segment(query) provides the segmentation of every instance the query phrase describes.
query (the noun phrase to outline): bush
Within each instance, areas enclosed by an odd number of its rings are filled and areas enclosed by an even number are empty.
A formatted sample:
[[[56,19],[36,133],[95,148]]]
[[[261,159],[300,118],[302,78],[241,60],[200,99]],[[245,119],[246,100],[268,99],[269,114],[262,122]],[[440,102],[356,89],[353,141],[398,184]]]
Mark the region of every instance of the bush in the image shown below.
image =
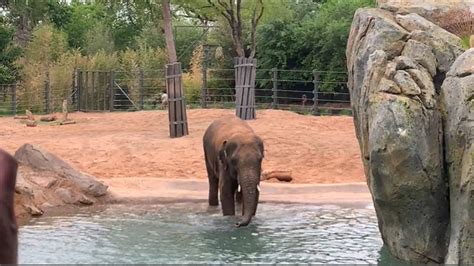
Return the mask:
[[[202,72],[202,67],[201,69],[203,54],[203,46],[199,46],[193,51],[193,55],[191,59],[190,65],[190,69],[187,73],[183,73],[182,78],[184,89],[184,95],[185,93],[187,103],[199,103],[201,98],[202,76],[201,78]]]

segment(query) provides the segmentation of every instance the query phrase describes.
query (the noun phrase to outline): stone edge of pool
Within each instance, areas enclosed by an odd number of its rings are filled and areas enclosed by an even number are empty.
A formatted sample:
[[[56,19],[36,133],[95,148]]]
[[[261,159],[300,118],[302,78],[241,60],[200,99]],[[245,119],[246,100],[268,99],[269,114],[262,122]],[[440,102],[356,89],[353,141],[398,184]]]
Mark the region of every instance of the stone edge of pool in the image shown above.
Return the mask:
[[[127,177],[125,178],[109,178],[100,180],[109,185],[110,198],[106,203],[113,204],[143,204],[166,203],[191,202],[206,202],[208,194],[208,185],[207,180],[197,179],[175,179]],[[335,205],[343,207],[358,208],[372,207],[372,199],[366,183],[315,184],[268,183],[262,181],[261,186],[260,202],[265,203],[309,204],[316,205]]]

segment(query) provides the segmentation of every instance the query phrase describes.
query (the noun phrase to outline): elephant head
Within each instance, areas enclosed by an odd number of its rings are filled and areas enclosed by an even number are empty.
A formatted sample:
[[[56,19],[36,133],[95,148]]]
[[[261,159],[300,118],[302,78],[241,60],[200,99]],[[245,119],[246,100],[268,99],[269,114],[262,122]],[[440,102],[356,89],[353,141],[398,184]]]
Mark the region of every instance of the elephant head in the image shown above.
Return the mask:
[[[237,178],[238,190],[242,192],[242,198],[243,208],[242,206],[243,217],[241,221],[235,225],[238,227],[243,226],[247,226],[256,212],[259,197],[260,187],[259,187],[261,171],[261,166],[264,155],[264,147],[263,142],[258,136],[253,136],[249,137],[235,137],[224,141],[221,149],[219,155],[227,172],[230,173],[231,178]]]

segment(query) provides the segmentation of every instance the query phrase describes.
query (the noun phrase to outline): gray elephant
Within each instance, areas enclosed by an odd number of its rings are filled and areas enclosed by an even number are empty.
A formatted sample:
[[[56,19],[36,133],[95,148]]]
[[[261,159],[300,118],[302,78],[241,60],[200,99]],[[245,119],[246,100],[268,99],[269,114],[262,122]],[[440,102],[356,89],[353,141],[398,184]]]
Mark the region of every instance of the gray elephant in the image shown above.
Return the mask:
[[[18,165],[15,159],[11,155],[0,149],[0,264],[17,264],[17,248],[18,244],[17,235],[17,227],[14,210],[14,198],[16,178]]]
[[[230,117],[224,117],[215,121],[209,126],[204,135],[203,140],[205,159],[209,182],[209,205],[214,206],[218,206],[218,196],[219,192],[223,215],[235,215],[235,201],[242,201],[242,221],[236,224],[237,227],[248,225],[253,217],[256,213],[259,197],[260,188],[259,186],[261,171],[261,166],[264,155],[264,144],[260,137],[258,137],[246,122],[234,116]]]

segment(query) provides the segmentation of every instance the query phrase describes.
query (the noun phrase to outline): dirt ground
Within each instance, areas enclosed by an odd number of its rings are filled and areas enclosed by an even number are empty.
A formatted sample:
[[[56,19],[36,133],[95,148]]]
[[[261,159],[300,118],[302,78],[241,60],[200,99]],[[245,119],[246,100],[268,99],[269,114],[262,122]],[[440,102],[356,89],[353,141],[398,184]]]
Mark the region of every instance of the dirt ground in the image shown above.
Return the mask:
[[[202,147],[202,137],[206,128],[213,120],[226,115],[233,115],[233,110],[196,109],[188,111],[190,135],[182,138],[172,139],[168,137],[168,117],[166,111],[152,111],[121,113],[73,113],[69,116],[79,123],[65,126],[41,125],[34,128],[28,128],[18,120],[8,117],[0,117],[0,146],[13,154],[23,143],[31,143],[57,155],[78,169],[93,175],[109,184],[112,178],[167,178],[202,179],[207,178]],[[294,183],[342,183],[365,182],[362,163],[351,117],[320,117],[299,115],[293,112],[272,110],[257,111],[257,120],[248,122],[264,140],[266,152],[263,167],[263,171],[280,170],[291,170]]]

